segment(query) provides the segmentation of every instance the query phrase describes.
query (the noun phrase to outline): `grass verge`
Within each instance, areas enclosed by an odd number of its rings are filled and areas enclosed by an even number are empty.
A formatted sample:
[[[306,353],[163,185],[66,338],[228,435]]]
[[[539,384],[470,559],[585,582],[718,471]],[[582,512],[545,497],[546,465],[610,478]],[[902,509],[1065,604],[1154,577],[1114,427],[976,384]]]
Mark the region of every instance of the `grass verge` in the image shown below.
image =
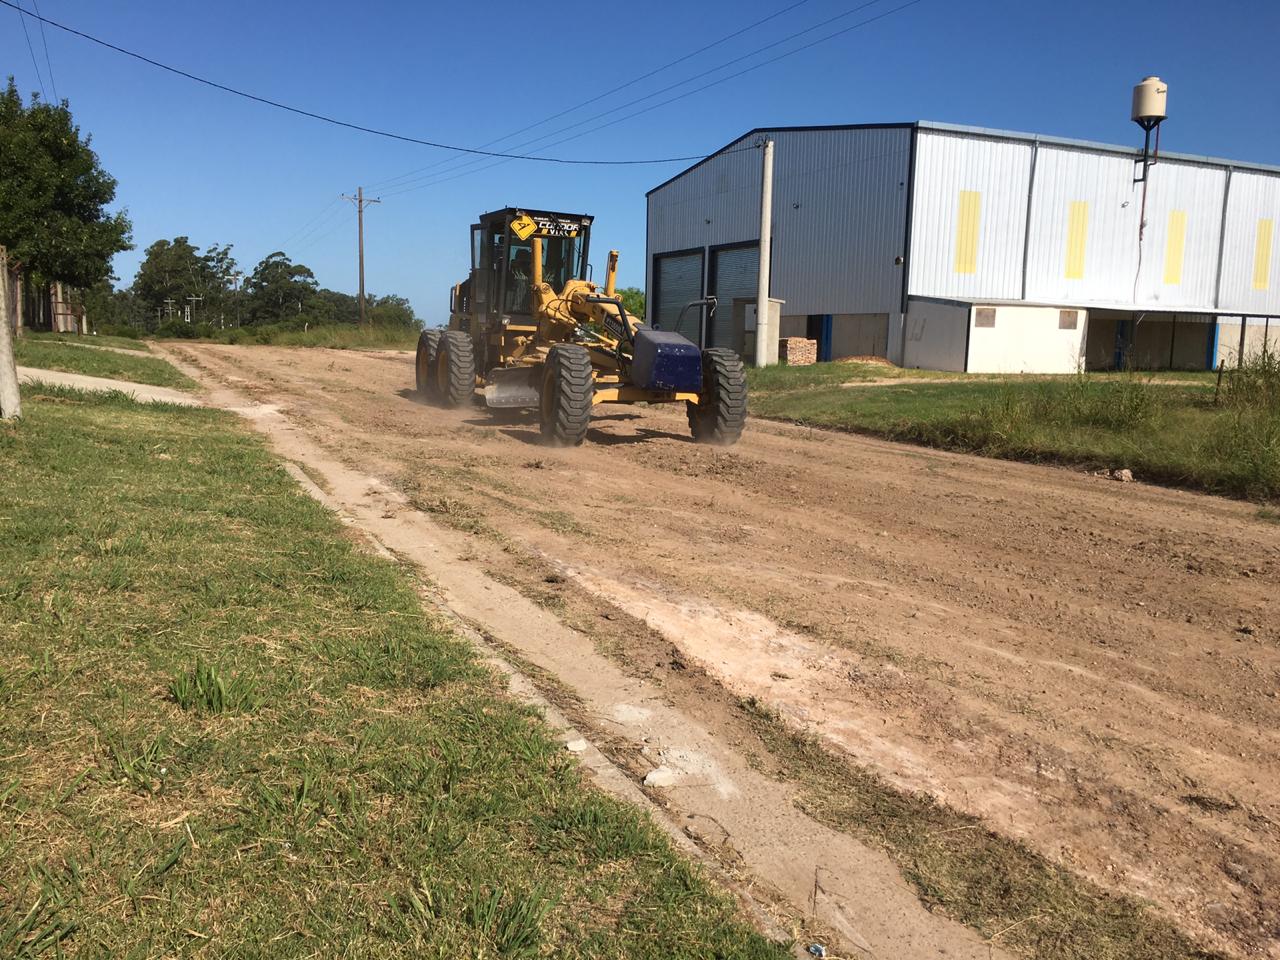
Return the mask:
[[[271,325],[215,330],[206,339],[233,344],[250,344],[331,348],[336,349],[391,349],[410,350],[415,349],[419,335],[419,329],[400,326],[372,325],[359,326],[348,324],[327,324],[304,329],[296,329],[291,326]]]
[[[24,337],[15,341],[15,360],[20,365],[180,389],[193,389],[195,383],[164,360],[157,357],[140,354],[135,356],[109,351],[70,345],[50,340]]]
[[[72,343],[86,345],[110,347],[144,353],[149,352],[149,347],[141,340],[130,337],[107,335],[96,335],[82,336],[75,334],[54,333],[47,331],[38,331],[26,330],[23,334],[23,340]]]
[[[955,812],[923,795],[900,792],[872,775],[830,755],[817,740],[795,733],[776,716],[753,700],[742,704],[743,713],[782,775],[799,787],[798,806],[815,819],[887,852],[928,908],[937,909],[979,931],[989,941],[1020,956],[1043,960],[1213,960],[1220,956],[1200,949],[1154,910],[1134,900],[1106,892],[1056,866],[1020,844],[989,830],[977,819]]]
[[[831,368],[857,365],[823,364],[826,370],[773,378],[757,376],[752,379],[751,412],[758,416],[858,432],[1005,459],[1068,463],[1093,468],[1130,468],[1140,479],[1258,500],[1280,499],[1280,405],[1269,374],[1250,376],[1248,371],[1229,380],[1220,404],[1215,404],[1211,375],[1177,378],[1177,382],[1129,374],[1085,374],[1069,377],[952,378],[943,382],[917,380],[890,385],[842,386],[850,380]]]
[[[0,429],[0,801],[0,956],[213,954],[234,955],[677,957],[782,958],[785,953],[746,927],[729,897],[716,889],[638,812],[595,791],[533,711],[512,701],[464,644],[426,616],[401,568],[358,551],[335,518],[304,495],[258,440],[220,411],[134,404],[120,396],[41,388],[27,391],[24,421]]]

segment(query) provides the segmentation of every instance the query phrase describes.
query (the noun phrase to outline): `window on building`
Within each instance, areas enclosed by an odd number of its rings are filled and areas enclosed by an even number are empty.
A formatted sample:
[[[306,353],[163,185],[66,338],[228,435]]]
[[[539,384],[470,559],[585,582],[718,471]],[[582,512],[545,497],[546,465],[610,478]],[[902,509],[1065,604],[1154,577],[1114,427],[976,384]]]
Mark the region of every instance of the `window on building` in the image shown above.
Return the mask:
[[[1075,330],[1078,326],[1078,311],[1074,310],[1060,310],[1059,315],[1059,329],[1064,330]]]
[[[996,312],[995,308],[976,308],[974,316],[974,326],[977,328],[994,328]]]

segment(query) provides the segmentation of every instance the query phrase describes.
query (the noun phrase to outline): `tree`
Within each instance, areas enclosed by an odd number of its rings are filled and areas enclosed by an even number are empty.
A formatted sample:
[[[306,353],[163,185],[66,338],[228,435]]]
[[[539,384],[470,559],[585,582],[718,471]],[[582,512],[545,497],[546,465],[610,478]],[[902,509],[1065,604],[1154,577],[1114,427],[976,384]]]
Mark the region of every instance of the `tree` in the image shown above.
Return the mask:
[[[303,264],[294,264],[286,254],[278,250],[264,258],[254,269],[246,284],[252,320],[258,324],[279,322],[289,319],[296,319],[316,296],[318,285],[312,271]]]
[[[189,297],[206,297],[215,285],[213,273],[206,259],[200,256],[196,247],[183,235],[171,240],[159,240],[149,246],[133,282],[132,291],[149,318],[160,316],[168,320],[176,310],[179,316]]]
[[[635,287],[627,287],[616,291],[622,300],[623,305],[628,313],[643,320],[645,316],[646,300],[644,291]]]
[[[65,102],[57,106],[41,103],[35,94],[26,108],[10,76],[6,90],[0,97],[0,186],[0,242],[25,271],[77,287],[88,287],[110,276],[110,261],[115,254],[131,248],[131,225],[124,211],[110,214],[105,209],[115,198],[117,181],[101,169],[88,137],[82,137]]]
[[[405,298],[394,294],[381,297],[371,297],[368,315],[371,324],[376,325],[416,328],[421,325],[414,313],[409,301]]]
[[[0,102],[0,249],[7,251],[0,279],[5,295],[0,301],[0,324],[12,332],[8,295],[14,266],[37,282],[60,281],[75,287],[90,287],[110,276],[110,261],[115,254],[130,248],[130,223],[124,212],[109,214],[105,208],[115,200],[117,182],[102,169],[87,137],[82,137],[65,101],[58,105],[44,104],[34,95],[26,106],[10,76]],[[0,338],[0,395],[6,395],[17,382],[10,334]],[[19,416],[20,409],[5,405],[0,417]]]

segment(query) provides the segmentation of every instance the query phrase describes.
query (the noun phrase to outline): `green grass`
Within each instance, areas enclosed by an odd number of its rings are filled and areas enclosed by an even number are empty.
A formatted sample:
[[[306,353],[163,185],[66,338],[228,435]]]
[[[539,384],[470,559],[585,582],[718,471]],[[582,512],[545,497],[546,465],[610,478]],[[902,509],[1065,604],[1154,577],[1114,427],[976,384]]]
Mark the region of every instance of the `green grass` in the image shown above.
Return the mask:
[[[17,364],[43,369],[54,370],[180,389],[192,389],[197,385],[166,361],[154,356],[141,355],[133,356],[111,351],[68,345],[48,340],[24,337],[15,341],[15,356]]]
[[[787,954],[746,927],[732,900],[671,849],[664,835],[639,812],[596,791],[533,710],[514,702],[468,647],[425,613],[405,570],[357,550],[336,518],[304,495],[259,440],[221,411],[134,404],[118,394],[91,394],[40,387],[25,390],[25,420],[0,426],[0,944],[0,956],[210,956],[779,958]]]
[[[104,335],[81,336],[79,335],[26,330],[23,334],[23,339],[30,339],[34,341],[65,342],[85,345],[110,347],[146,353],[150,348],[140,340],[128,337]]]
[[[843,387],[834,368],[857,365],[823,364],[791,377],[753,377],[750,404],[753,415],[851,431],[1007,459],[1068,463],[1093,468],[1129,468],[1140,479],[1258,500],[1280,499],[1280,410],[1272,374],[1228,378],[1221,404],[1214,404],[1213,374],[1200,373],[1171,379],[1165,374],[1087,374],[1063,377],[972,377],[916,381],[880,386]]]
[[[794,733],[778,717],[754,701],[741,703],[743,714],[783,775],[797,786],[797,805],[814,818],[882,850],[894,861],[925,904],[976,929],[981,936],[1016,955],[1041,960],[1208,960],[1219,955],[1198,948],[1157,912],[1137,900],[1108,893],[1052,863],[1016,841],[990,830],[979,820],[957,812],[923,795],[896,790],[874,775],[830,755],[816,739]]]
[[[375,325],[357,326],[346,324],[328,324],[312,327],[308,330],[297,330],[279,326],[243,327],[214,332],[213,340],[234,344],[251,344],[332,348],[337,349],[394,349],[411,350],[416,347],[419,331],[411,328]]]

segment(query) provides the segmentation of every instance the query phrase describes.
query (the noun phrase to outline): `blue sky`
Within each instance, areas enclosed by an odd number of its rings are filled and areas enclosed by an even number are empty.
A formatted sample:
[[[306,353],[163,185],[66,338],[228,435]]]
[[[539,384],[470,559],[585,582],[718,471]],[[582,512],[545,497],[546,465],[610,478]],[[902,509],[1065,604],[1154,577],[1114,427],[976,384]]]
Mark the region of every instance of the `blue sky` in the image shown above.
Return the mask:
[[[929,119],[1134,144],[1140,133],[1128,120],[1130,86],[1152,72],[1171,84],[1164,149],[1280,164],[1280,74],[1274,66],[1280,4],[1271,0],[1058,2],[1006,0],[928,0],[726,83],[605,128],[597,126],[690,88],[686,86],[611,114],[621,104],[732,60],[734,64],[689,86],[707,82],[899,5],[904,0],[885,0],[754,58],[749,52],[856,7],[867,0],[808,0],[770,22],[590,106],[498,144],[501,150],[578,121],[598,120],[568,132],[586,134],[547,151],[554,156],[651,158],[703,154],[756,126]],[[282,247],[332,288],[355,292],[355,214],[336,197],[362,184],[385,201],[366,214],[366,274],[371,292],[405,294],[428,323],[445,319],[448,288],[467,272],[467,227],[479,212],[511,204],[592,213],[597,217],[592,258],[598,270],[609,247],[622,250],[622,282],[643,284],[645,191],[686,166],[588,167],[468,160],[291,116],[181,79],[48,27],[27,22],[45,85],[53,95],[42,43],[47,41],[55,84],[120,186],[118,199],[132,217],[137,250],[118,257],[115,270],[127,285],[147,243],[186,234],[199,246],[229,242],[246,273],[265,254]],[[150,0],[39,0],[44,15],[174,66],[310,110],[423,138],[477,147],[553,115],[791,5],[795,0],[718,0],[624,4],[493,0],[486,4],[235,0],[215,4]],[[13,73],[23,92],[40,89],[17,12],[0,7],[0,73]],[[416,180],[391,180],[428,167]]]

